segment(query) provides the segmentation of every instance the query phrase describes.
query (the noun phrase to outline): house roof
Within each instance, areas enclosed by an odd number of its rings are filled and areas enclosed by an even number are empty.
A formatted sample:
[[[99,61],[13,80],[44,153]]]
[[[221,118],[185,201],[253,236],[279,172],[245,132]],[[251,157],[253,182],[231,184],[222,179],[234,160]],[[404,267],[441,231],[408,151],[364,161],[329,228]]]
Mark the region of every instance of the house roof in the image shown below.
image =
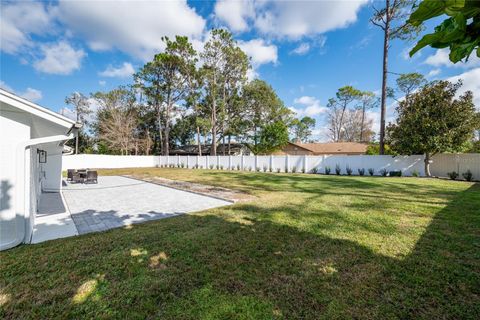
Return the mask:
[[[364,143],[350,142],[334,142],[330,143],[291,143],[294,145],[299,147],[310,151],[314,153],[329,154],[340,154],[357,153],[361,154],[366,152],[368,145]]]
[[[39,105],[29,101],[5,90],[0,88],[0,101],[4,103],[44,119],[55,123],[63,127],[70,128],[77,123],[73,120],[59,114]]]

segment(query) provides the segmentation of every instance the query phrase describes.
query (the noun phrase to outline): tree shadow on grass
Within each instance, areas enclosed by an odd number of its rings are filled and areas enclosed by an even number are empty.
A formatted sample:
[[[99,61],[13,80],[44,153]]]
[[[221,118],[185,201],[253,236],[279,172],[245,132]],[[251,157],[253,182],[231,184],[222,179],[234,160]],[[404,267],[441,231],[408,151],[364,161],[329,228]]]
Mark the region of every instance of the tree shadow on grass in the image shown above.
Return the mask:
[[[268,217],[276,211],[266,212],[264,207],[255,204],[241,205],[212,210],[211,214],[187,215],[135,226],[128,230],[119,229],[31,246],[24,246],[0,254],[0,303],[0,314],[5,318],[74,318],[259,319],[282,318],[290,319],[349,318],[381,319],[392,318],[477,318],[480,313],[479,288],[480,255],[478,250],[480,221],[480,185],[476,184],[453,198],[446,207],[438,212],[412,250],[402,258],[387,256],[357,242],[313,233],[297,227],[277,223]],[[236,222],[229,220],[229,214],[216,214],[226,211],[258,212],[258,219],[247,214],[247,219]],[[293,215],[302,214],[300,206],[276,208]]]

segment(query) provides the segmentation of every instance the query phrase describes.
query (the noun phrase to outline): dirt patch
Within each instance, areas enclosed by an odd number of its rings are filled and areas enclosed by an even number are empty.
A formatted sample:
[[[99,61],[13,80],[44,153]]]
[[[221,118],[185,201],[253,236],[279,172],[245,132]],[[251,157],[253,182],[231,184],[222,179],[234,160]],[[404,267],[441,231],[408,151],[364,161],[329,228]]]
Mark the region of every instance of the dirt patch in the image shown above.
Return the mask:
[[[241,191],[224,188],[220,187],[187,182],[168,179],[160,177],[155,177],[140,175],[124,175],[127,177],[145,181],[156,184],[177,189],[191,192],[234,202],[247,202],[257,198],[253,196]]]

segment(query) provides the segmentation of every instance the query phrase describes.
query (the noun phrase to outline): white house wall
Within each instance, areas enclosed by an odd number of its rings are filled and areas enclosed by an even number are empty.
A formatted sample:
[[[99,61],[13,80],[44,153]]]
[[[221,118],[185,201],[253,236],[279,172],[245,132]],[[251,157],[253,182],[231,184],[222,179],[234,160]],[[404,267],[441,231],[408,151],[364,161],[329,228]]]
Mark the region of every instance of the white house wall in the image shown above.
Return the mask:
[[[30,139],[30,119],[22,112],[18,112],[4,104],[0,104],[0,109],[0,147],[0,185],[1,189],[0,212],[0,249],[23,240],[24,234],[24,217],[18,217],[15,208],[17,191],[21,190],[24,186],[22,182],[17,186],[16,175],[17,171],[16,169],[18,161],[17,156],[17,145],[23,141]]]

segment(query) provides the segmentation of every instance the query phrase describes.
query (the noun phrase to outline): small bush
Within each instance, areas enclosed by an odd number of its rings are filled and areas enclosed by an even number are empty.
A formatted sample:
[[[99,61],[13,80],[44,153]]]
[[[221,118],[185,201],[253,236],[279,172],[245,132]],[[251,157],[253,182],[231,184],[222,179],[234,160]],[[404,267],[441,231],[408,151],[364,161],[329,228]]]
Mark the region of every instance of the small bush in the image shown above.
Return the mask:
[[[318,169],[319,168],[315,167],[310,171],[314,174],[317,174],[318,173]]]
[[[260,172],[260,167],[256,167],[256,172]]]
[[[390,171],[389,174],[390,177],[401,177],[402,175],[402,171],[398,170],[399,171]]]
[[[346,171],[347,175],[351,176],[351,175],[353,171],[348,165],[346,168]]]
[[[324,171],[326,175],[329,175],[331,172],[331,168],[327,166],[328,167],[325,167]]]
[[[223,167],[225,166],[221,165],[219,166],[220,170],[223,170],[225,168]]]
[[[292,173],[296,173],[297,168],[295,167],[297,166],[293,166],[292,169]]]
[[[358,169],[358,173],[360,176],[364,176],[365,173],[365,169],[363,167],[362,169]]]
[[[301,170],[302,173],[305,173],[305,169],[303,167]]]
[[[263,172],[267,172],[268,168],[265,164],[263,167]]]
[[[250,165],[248,168],[248,171],[252,171],[252,167]]]
[[[269,172],[273,172],[273,168],[271,167],[269,167]]]
[[[389,172],[385,169],[381,169],[380,172],[380,174],[384,177],[386,177],[388,173]]]
[[[238,171],[240,171],[241,167],[240,164],[236,164],[238,165],[236,166]]]
[[[417,170],[413,170],[411,174],[413,177],[419,177],[420,174],[419,173]]]
[[[203,169],[203,165],[200,165],[199,168],[202,169]]]
[[[470,181],[474,180],[473,179],[473,175],[471,171],[469,170],[468,170],[461,175],[463,176],[465,180]]]
[[[185,166],[186,165],[182,162],[180,165],[181,168],[184,168]]]
[[[335,171],[336,175],[340,175],[341,173],[341,169],[339,165],[337,164],[335,168]]]
[[[458,178],[459,174],[455,171],[447,173],[448,177],[452,180],[456,180]]]
[[[281,168],[277,168],[276,171],[278,173],[282,172],[281,171]]]
[[[289,172],[288,167],[289,166],[285,166],[285,171],[283,172],[288,173]]]
[[[212,165],[211,163],[209,166],[210,169],[213,169],[214,167],[213,163]]]

